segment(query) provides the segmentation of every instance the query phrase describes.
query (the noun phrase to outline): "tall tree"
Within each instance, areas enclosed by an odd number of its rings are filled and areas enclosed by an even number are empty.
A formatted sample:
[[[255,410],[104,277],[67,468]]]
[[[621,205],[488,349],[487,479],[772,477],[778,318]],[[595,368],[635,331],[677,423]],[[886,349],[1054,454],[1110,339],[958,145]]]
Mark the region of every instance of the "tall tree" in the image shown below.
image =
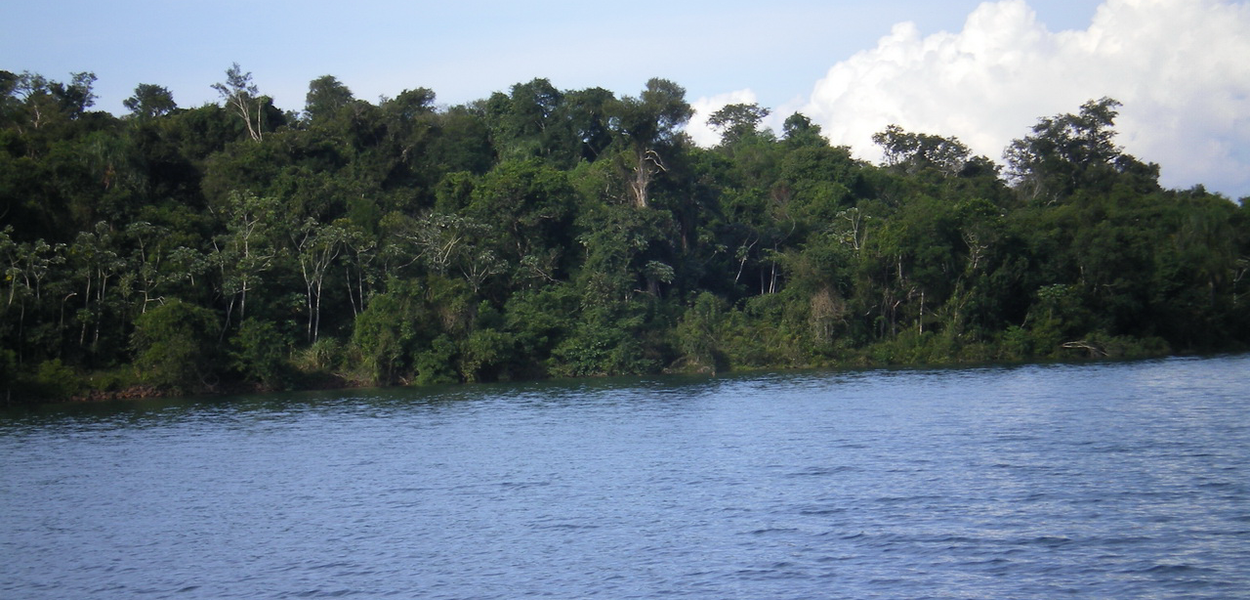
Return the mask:
[[[278,201],[270,197],[259,197],[251,193],[231,192],[218,218],[225,224],[226,233],[213,242],[214,247],[213,258],[221,272],[222,295],[227,299],[226,328],[229,327],[234,307],[238,305],[240,319],[246,318],[248,293],[256,289],[262,282],[263,274],[272,269],[278,254],[276,229],[280,218]]]
[[[148,119],[164,115],[178,109],[171,92],[166,87],[150,84],[139,84],[135,89],[133,95],[123,101],[123,105],[137,118]]]
[[[747,136],[756,134],[760,122],[771,113],[769,109],[761,107],[756,103],[749,104],[729,104],[716,111],[708,118],[707,123],[714,129],[721,133],[721,145],[731,145]]]
[[[819,125],[812,122],[810,118],[800,113],[796,112],[786,119],[783,125],[782,136],[787,144],[794,147],[807,146],[825,146],[829,143],[823,136]]]
[[[258,141],[262,139],[263,131],[262,127],[264,110],[266,99],[259,95],[258,87],[252,82],[252,72],[242,73],[239,63],[235,62],[226,72],[226,81],[213,84],[211,87],[218,92],[225,105],[243,119],[251,139]]]
[[[354,100],[351,90],[332,75],[325,75],[310,82],[305,102],[305,113],[311,122],[316,123],[324,121],[334,117],[340,109],[351,104]]]
[[[909,174],[915,174],[926,169],[934,169],[946,176],[951,177],[958,175],[970,161],[971,150],[957,139],[928,134],[907,132],[897,125],[891,124],[884,130],[873,135],[872,140],[883,149],[886,166],[899,169]]]
[[[575,158],[589,161],[596,161],[613,140],[609,121],[610,104],[615,101],[615,96],[608,90],[601,88],[589,88],[584,90],[566,91],[560,107],[561,116],[569,130],[564,134],[570,136],[570,141],[578,147]],[[576,163],[575,159],[569,166]]]
[[[1005,152],[1009,176],[1024,199],[1051,202],[1070,196],[1078,189],[1097,189],[1104,192],[1113,183],[1117,174],[1127,174],[1146,179],[1146,188],[1157,188],[1158,165],[1142,163],[1135,158],[1122,152],[1122,148],[1114,143],[1115,132],[1113,127],[1120,103],[1113,99],[1105,97],[1096,101],[1091,100],[1082,105],[1078,114],[1065,114],[1041,119],[1032,129],[1032,135],[1013,141]]]
[[[38,74],[25,71],[14,78],[7,76],[0,78],[8,80],[3,85],[9,89],[8,95],[17,101],[25,110],[13,107],[18,114],[13,117],[19,132],[24,130],[27,124],[33,129],[40,129],[52,122],[77,120],[93,105],[96,98],[92,87],[97,78],[93,72],[71,73],[72,80],[68,84],[48,79]]]
[[[322,225],[309,218],[292,230],[292,240],[305,286],[306,309],[308,313],[307,328],[307,337],[309,342],[315,342],[320,334],[321,307],[325,280],[335,260],[341,252],[349,236],[349,229],[338,224]]]
[[[510,95],[505,102],[496,101],[498,108],[505,109],[499,116],[497,146],[505,157],[522,158],[534,156],[545,157],[551,154],[555,143],[565,141],[558,138],[563,134],[557,122],[557,112],[565,96],[546,79],[539,78],[526,83],[512,86]]]
[[[644,208],[648,206],[650,184],[656,175],[667,170],[664,156],[682,144],[683,138],[682,128],[695,112],[686,101],[684,88],[666,79],[654,78],[647,82],[646,87],[639,97],[625,97],[617,102],[613,120],[618,133],[625,142],[631,175],[628,185],[628,194],[634,206]]]

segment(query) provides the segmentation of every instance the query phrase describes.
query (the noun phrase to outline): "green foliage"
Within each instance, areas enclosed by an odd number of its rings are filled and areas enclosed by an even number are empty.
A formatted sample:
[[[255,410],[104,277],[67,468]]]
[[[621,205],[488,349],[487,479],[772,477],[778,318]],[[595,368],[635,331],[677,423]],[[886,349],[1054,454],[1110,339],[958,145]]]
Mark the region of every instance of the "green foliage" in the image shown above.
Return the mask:
[[[515,335],[493,329],[474,330],[463,343],[461,372],[468,381],[494,381],[507,374],[507,368],[514,355]]]
[[[220,366],[218,362],[217,335],[218,318],[211,310],[178,300],[172,300],[141,315],[135,320],[134,346],[136,353],[135,365],[144,381],[160,387],[182,392],[194,392],[213,387],[218,380]]]
[[[1033,135],[1012,142],[1004,154],[1018,191],[1029,201],[1053,202],[1068,198],[1080,191],[1107,192],[1119,180],[1131,180],[1138,191],[1147,192],[1157,190],[1158,165],[1144,164],[1133,157],[1122,153],[1122,149],[1113,143],[1115,132],[1112,128],[1121,103],[1105,96],[1101,100],[1085,102],[1077,115],[1067,114],[1041,119],[1032,129]]]
[[[381,384],[393,383],[411,370],[411,356],[419,339],[421,322],[427,318],[415,284],[392,282],[392,290],[372,297],[366,308],[356,317],[353,330],[352,344],[360,358],[360,365],[369,381]]]
[[[678,348],[682,354],[683,370],[714,373],[726,370],[730,367],[728,357],[721,349],[726,307],[722,300],[707,292],[703,292],[696,298],[693,306],[684,313],[674,332],[678,340]]]
[[[634,334],[637,323],[636,319],[627,318],[619,321],[597,319],[579,324],[570,337],[553,349],[552,356],[555,360],[550,370],[554,375],[565,377],[578,377],[648,373],[656,370],[657,365],[646,357],[642,343]]]
[[[138,119],[150,119],[168,114],[178,108],[170,91],[166,87],[149,84],[141,84],[134,90],[134,95],[123,101],[123,105]]]
[[[61,359],[53,359],[40,363],[35,373],[33,389],[34,393],[40,397],[61,400],[67,399],[81,390],[82,386],[81,379],[70,366],[62,364]]]
[[[255,141],[261,141],[265,127],[265,111],[267,98],[261,97],[257,86],[252,81],[251,72],[243,73],[237,61],[226,72],[226,81],[213,84],[212,88],[218,92],[221,99],[228,109],[242,119],[251,139]]]
[[[245,381],[256,383],[268,389],[277,389],[285,387],[289,378],[287,358],[291,341],[279,331],[277,326],[271,322],[250,317],[244,320],[231,341],[232,349],[230,353],[233,367],[243,375]]]
[[[665,160],[671,162],[674,154],[681,150],[684,140],[681,129],[695,112],[686,101],[684,88],[668,80],[652,78],[638,97],[625,97],[616,102],[610,110],[612,115],[610,122],[614,124],[622,150],[617,156],[625,175],[625,193],[635,207],[643,208],[648,207],[652,183],[660,174],[669,172]]]
[[[514,377],[541,377],[549,374],[548,359],[557,345],[571,334],[574,324],[571,317],[578,311],[579,301],[576,288],[568,284],[555,284],[536,288],[520,290],[510,297],[504,308],[504,329],[514,336],[514,353],[511,360]]]
[[[455,343],[448,335],[441,335],[432,341],[429,347],[416,355],[415,365],[417,374],[415,381],[418,385],[433,385],[459,382],[460,379],[454,367],[456,360],[457,352]]]
[[[927,169],[935,170],[942,175],[950,177],[959,175],[970,161],[971,153],[969,148],[954,138],[944,138],[940,136],[907,132],[896,125],[890,125],[883,131],[873,135],[873,141],[883,148],[886,166],[899,169],[909,174],[915,175]]]
[[[371,104],[329,74],[311,81],[302,113],[280,111],[236,64],[217,86],[221,103],[180,110],[163,86],[139,84],[122,119],[92,111],[94,74],[78,73],[62,83],[29,72],[0,74],[0,381],[6,392],[63,396],[95,388],[147,383],[171,392],[324,384],[337,379],[370,384],[428,383],[746,368],[1119,357],[1245,349],[1250,341],[1250,211],[1204,189],[1162,190],[1157,167],[1124,154],[1114,142],[1115,100],[1090,101],[1074,113],[1045,118],[1006,151],[1006,173],[953,138],[888,127],[875,137],[887,157],[879,167],[854,159],[848,148],[830,146],[812,119],[797,113],[786,119],[779,136],[763,126],[770,109],[751,104],[730,105],[710,116],[723,141],[711,149],[696,148],[682,131],[693,112],[680,85],[652,78],[636,97],[601,89],[561,90],[538,78],[464,106],[440,107],[433,91],[418,87]]]
[[[302,374],[309,375],[329,373],[340,368],[344,364],[345,354],[342,342],[334,337],[322,337],[307,347],[297,351],[292,361],[292,366]]]
[[[335,77],[330,75],[325,75],[310,82],[305,102],[305,112],[309,120],[315,124],[323,123],[335,118],[339,112],[353,103],[354,99],[351,91]]]
[[[769,115],[770,111],[755,104],[730,104],[723,107],[708,117],[707,124],[720,133],[722,146],[730,146],[759,135],[758,127],[760,122]]]
[[[495,256],[511,266],[520,266],[528,259],[527,266],[534,271],[534,275],[551,282],[563,275],[562,254],[571,242],[570,233],[575,212],[575,192],[565,173],[533,161],[523,162],[502,162],[482,178],[469,195],[469,204],[462,209],[464,214],[482,223],[489,223],[491,247]]]

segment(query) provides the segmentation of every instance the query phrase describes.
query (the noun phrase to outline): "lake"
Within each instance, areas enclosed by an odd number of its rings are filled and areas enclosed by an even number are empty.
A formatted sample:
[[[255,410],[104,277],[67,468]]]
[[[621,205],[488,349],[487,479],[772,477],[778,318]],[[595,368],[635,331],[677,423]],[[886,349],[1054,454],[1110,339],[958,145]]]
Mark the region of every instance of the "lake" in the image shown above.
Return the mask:
[[[1250,355],[1130,362],[943,369],[733,375],[719,378],[649,378],[347,391],[33,407],[0,412],[0,598],[395,598],[433,599],[594,598],[1250,598]]]

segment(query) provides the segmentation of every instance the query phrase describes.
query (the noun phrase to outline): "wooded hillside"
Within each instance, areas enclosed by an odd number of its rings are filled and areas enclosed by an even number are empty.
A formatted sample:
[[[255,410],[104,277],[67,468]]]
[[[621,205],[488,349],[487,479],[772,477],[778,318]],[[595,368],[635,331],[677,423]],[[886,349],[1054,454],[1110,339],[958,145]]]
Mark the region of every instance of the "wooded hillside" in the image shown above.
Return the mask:
[[[889,127],[875,136],[886,157],[880,166],[854,160],[846,147],[832,147],[808,118],[794,113],[779,133],[761,127],[767,108],[731,104],[710,117],[724,138],[715,148],[696,148],[682,131],[693,112],[679,84],[653,78],[637,96],[618,96],[604,89],[559,90],[540,78],[464,106],[439,106],[433,91],[418,87],[371,104],[329,75],[311,82],[303,111],[282,110],[235,64],[216,86],[221,102],[184,110],[161,85],[139,84],[123,118],[92,110],[94,74],[73,74],[69,83],[0,71],[0,386],[12,402],[145,386],[161,393],[357,384],[424,383],[744,368],[935,363],[1138,356],[1244,349],[1250,340],[1245,273],[1250,265],[1250,208],[1203,189],[1165,190],[1157,183],[1159,168],[1125,154],[1113,139],[1117,102],[1103,98],[1040,121],[1005,150],[1003,167],[950,138]]]

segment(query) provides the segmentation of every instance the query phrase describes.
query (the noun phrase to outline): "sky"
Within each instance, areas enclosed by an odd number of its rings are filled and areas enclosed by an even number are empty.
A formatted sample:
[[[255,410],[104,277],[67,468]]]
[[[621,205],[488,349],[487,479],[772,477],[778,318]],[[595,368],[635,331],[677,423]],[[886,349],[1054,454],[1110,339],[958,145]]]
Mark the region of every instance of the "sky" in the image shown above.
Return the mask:
[[[443,105],[464,104],[540,76],[562,90],[604,87],[620,95],[636,95],[651,77],[665,77],[684,87],[698,113],[687,131],[705,146],[717,140],[701,120],[728,102],[754,102],[773,111],[766,124],[778,130],[785,117],[800,111],[819,124],[832,143],[850,146],[858,158],[878,159],[871,134],[895,123],[910,131],[956,137],[979,153],[998,161],[1009,142],[1027,135],[1039,118],[1078,111],[1083,102],[1108,96],[1122,102],[1117,142],[1139,159],[1160,164],[1165,187],[1186,189],[1198,183],[1235,199],[1250,195],[1250,13],[1250,0],[771,0],[635,0],[624,4],[565,0],[500,1],[291,0],[194,2],[134,0],[46,0],[0,5],[0,69],[69,81],[72,72],[95,72],[96,108],[124,115],[122,103],[140,82],[165,86],[183,108],[218,101],[211,87],[235,61],[281,109],[301,110],[310,80],[332,74],[362,99],[373,101],[418,87],[432,88]]]

